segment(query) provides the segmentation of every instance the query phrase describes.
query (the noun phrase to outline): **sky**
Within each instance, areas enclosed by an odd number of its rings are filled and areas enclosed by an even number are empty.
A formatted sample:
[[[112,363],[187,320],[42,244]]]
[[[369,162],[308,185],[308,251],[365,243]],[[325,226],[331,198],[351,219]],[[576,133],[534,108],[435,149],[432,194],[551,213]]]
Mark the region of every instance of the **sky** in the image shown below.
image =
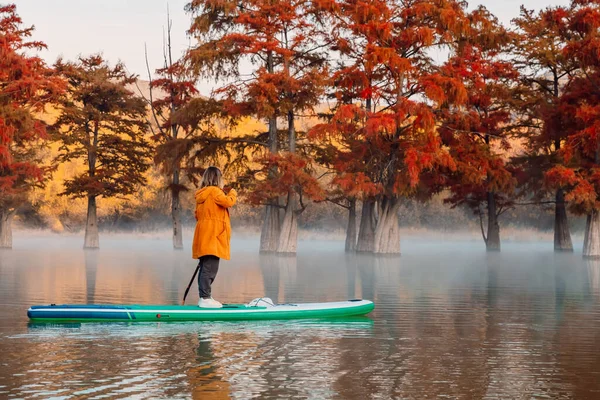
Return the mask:
[[[143,46],[147,45],[149,62],[151,70],[162,67],[163,63],[163,33],[167,23],[167,6],[172,20],[172,40],[174,57],[181,55],[193,42],[185,35],[191,20],[189,15],[185,13],[184,6],[189,0],[13,0],[25,25],[35,25],[34,38],[45,42],[49,48],[40,54],[48,63],[52,63],[60,56],[70,60],[74,59],[79,55],[87,55],[100,52],[112,63],[120,60],[124,62],[130,72],[140,75],[140,79],[148,79]],[[469,2],[471,8],[483,4],[503,22],[507,24],[518,15],[520,6],[524,5],[529,9],[539,9],[549,6],[569,4],[569,0],[479,0]],[[199,82],[199,88],[203,94],[207,94],[216,84],[211,81]]]

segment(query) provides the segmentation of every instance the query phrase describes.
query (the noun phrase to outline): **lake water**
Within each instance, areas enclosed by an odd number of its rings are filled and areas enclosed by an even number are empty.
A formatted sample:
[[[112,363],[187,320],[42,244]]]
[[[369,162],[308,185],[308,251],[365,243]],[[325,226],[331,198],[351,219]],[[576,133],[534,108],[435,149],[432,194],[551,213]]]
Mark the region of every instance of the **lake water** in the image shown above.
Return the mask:
[[[258,240],[233,240],[232,261],[222,261],[212,295],[221,302],[244,302],[266,295],[280,302],[334,301],[360,297],[374,300],[377,308],[368,317],[306,321],[37,325],[29,325],[25,312],[31,304],[66,303],[108,303],[177,304],[196,266],[187,251],[172,251],[168,240],[101,238],[101,251],[83,252],[81,238],[16,237],[14,250],[0,251],[0,398],[196,398],[200,399],[295,398],[383,399],[396,398],[566,398],[600,398],[600,261],[584,261],[580,254],[553,254],[551,243],[504,243],[502,253],[486,255],[482,241],[440,241],[433,243],[404,239],[402,257],[374,257],[345,255],[341,241],[301,241],[297,258],[258,255]],[[188,303],[197,302],[197,288],[194,284]]]

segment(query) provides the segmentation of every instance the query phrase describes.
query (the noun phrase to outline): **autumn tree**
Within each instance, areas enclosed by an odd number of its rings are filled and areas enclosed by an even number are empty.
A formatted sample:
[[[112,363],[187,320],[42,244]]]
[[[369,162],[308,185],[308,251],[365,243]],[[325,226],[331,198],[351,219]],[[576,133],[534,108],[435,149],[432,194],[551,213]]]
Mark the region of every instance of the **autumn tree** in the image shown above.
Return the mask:
[[[27,195],[32,188],[42,185],[49,170],[42,165],[39,155],[39,145],[47,138],[46,125],[39,117],[48,103],[53,102],[63,88],[63,84],[34,52],[46,48],[43,42],[29,40],[33,31],[33,27],[22,27],[22,20],[17,14],[15,5],[0,6],[0,248],[12,248],[12,220],[19,207],[27,200]]]
[[[358,223],[357,204],[360,200],[363,205],[363,213],[370,219],[361,223],[363,235],[361,242],[362,246],[374,244],[372,240],[365,240],[364,233],[371,232],[374,240],[374,229],[368,229],[364,226],[372,227],[370,218],[374,217],[369,206],[374,200],[380,189],[373,178],[368,175],[373,169],[368,165],[376,160],[367,157],[371,150],[364,139],[363,130],[367,115],[367,111],[345,101],[323,115],[325,122],[317,124],[309,130],[309,136],[315,143],[315,160],[321,165],[328,169],[324,177],[329,180],[326,185],[328,189],[325,194],[327,201],[342,207],[348,210],[348,217],[345,244],[345,251],[350,252],[366,250],[358,247]],[[346,87],[340,94],[349,95],[350,91]]]
[[[600,203],[599,198],[600,186],[600,111],[600,58],[598,50],[600,46],[600,0],[573,0],[571,4],[572,13],[566,22],[563,36],[567,44],[564,50],[564,56],[574,62],[577,69],[561,95],[555,111],[551,116],[554,123],[565,130],[566,137],[560,152],[561,162],[546,173],[547,180],[554,186],[565,190],[565,199],[569,204],[571,211],[579,215],[587,215],[586,228],[583,252],[583,257],[600,257]]]
[[[379,187],[376,183],[376,165],[380,160],[367,154],[375,154],[370,148],[374,142],[365,140],[364,129],[367,118],[373,112],[373,83],[380,81],[385,73],[386,64],[368,62],[366,56],[375,41],[374,36],[363,34],[368,27],[367,23],[377,11],[379,2],[364,3],[325,1],[316,3],[319,18],[329,39],[329,47],[333,53],[339,55],[331,68],[332,72],[328,82],[327,95],[334,105],[320,115],[325,121],[311,128],[309,136],[316,144],[318,162],[328,168],[333,175],[327,197],[330,201],[348,210],[348,221],[345,244],[346,251],[372,252],[374,248],[375,228],[375,205]],[[357,224],[356,206],[359,200],[362,204],[360,224]]]
[[[151,110],[149,125],[152,132],[152,139],[156,144],[154,159],[167,179],[167,189],[170,195],[171,205],[172,232],[173,248],[182,250],[183,244],[180,192],[188,190],[183,179],[186,174],[191,175],[192,181],[198,171],[194,168],[195,154],[201,154],[197,151],[199,146],[198,139],[210,132],[210,119],[218,110],[215,102],[208,99],[199,98],[199,93],[195,86],[197,80],[191,76],[182,60],[173,60],[171,41],[172,21],[167,17],[167,28],[163,68],[156,69],[154,79],[148,66],[148,76],[150,83],[148,102]],[[212,151],[211,156],[218,152]]]
[[[232,112],[238,115],[251,115],[267,121],[268,131],[264,133],[255,135],[254,140],[265,145],[270,153],[276,154],[279,146],[277,118],[277,99],[271,92],[261,90],[265,87],[269,87],[276,68],[276,50],[279,46],[278,34],[281,30],[281,25],[277,20],[277,6],[282,7],[277,3],[268,8],[268,2],[246,2],[242,8],[235,2],[220,3],[203,0],[193,0],[186,6],[186,10],[192,14],[193,21],[189,31],[198,41],[197,45],[189,51],[188,58],[193,68],[199,73],[219,81],[228,83],[220,90]],[[274,198],[266,205],[260,240],[260,252],[273,252],[277,250],[280,222],[278,200]],[[239,69],[242,62],[250,63],[252,69],[246,76]],[[239,100],[244,97],[246,101]]]
[[[440,132],[456,163],[456,171],[448,181],[451,194],[448,200],[453,206],[467,205],[479,216],[482,234],[488,251],[500,251],[500,233],[499,216],[511,206],[516,181],[508,164],[509,137],[516,127],[513,117],[515,90],[519,76],[512,63],[502,56],[511,40],[510,35],[485,8],[481,7],[469,14],[470,25],[464,36],[457,40],[450,58],[440,69],[440,75],[461,82],[467,93],[466,102],[442,108]],[[488,227],[483,228],[485,219]]]
[[[144,100],[136,96],[126,87],[135,81],[135,76],[128,74],[123,64],[119,63],[112,68],[99,54],[81,58],[75,62],[57,61],[55,68],[68,83],[66,92],[60,101],[59,116],[53,126],[53,134],[55,139],[60,142],[60,153],[56,160],[60,162],[78,161],[86,164],[85,170],[74,177],[66,180],[63,194],[74,198],[87,197],[88,206],[84,248],[99,248],[99,242],[96,201],[99,196],[108,197],[132,195],[140,185],[145,183],[144,173],[149,167],[150,148],[144,136],[147,132],[146,109]]]
[[[362,145],[353,147],[350,157],[363,162],[352,174],[361,173],[368,187],[377,189],[373,196],[364,196],[357,250],[382,254],[400,253],[398,211],[402,198],[417,194],[423,173],[439,168],[454,168],[452,160],[442,147],[435,125],[435,109],[438,104],[458,101],[462,94],[460,86],[435,74],[429,51],[447,45],[464,28],[464,4],[457,1],[415,1],[319,2],[319,6],[333,14],[332,28],[335,39],[334,50],[339,52],[341,60],[337,69],[341,104],[335,113],[334,120],[347,121],[346,115],[364,115],[363,121],[358,124],[356,134]],[[336,126],[329,124],[329,130],[336,132]]]
[[[309,164],[298,151],[298,136],[297,119],[300,112],[311,111],[319,101],[324,80],[326,59],[313,28],[311,3],[302,1],[247,1],[242,4],[232,3],[216,3],[203,0],[197,0],[190,3],[186,8],[195,15],[190,32],[198,37],[200,43],[189,52],[190,63],[198,71],[228,82],[217,91],[229,114],[239,116],[250,116],[267,121],[269,131],[247,136],[245,143],[263,154],[255,159],[270,167],[268,173],[262,174],[264,167],[257,170],[248,169],[247,174],[258,174],[257,179],[268,181],[253,186],[259,191],[253,199],[265,199],[266,207],[261,236],[261,252],[295,253],[297,238],[297,216],[305,207],[299,203],[300,191],[306,186],[315,186],[307,183],[306,168],[294,168],[286,171],[284,165],[305,166]],[[269,192],[265,189],[280,187],[283,182],[289,182],[289,172],[299,171],[285,195],[277,190]],[[253,69],[247,73],[240,72],[246,62]],[[279,129],[278,120],[285,121],[285,129]],[[309,197],[314,190],[308,190],[305,195]],[[262,150],[255,148],[263,142]]]
[[[567,137],[568,128],[562,125],[563,121],[560,115],[559,103],[560,97],[569,85],[577,66],[573,59],[564,53],[567,43],[565,34],[571,13],[571,9],[563,7],[548,8],[537,13],[522,6],[520,16],[512,21],[517,29],[512,52],[514,64],[520,72],[523,89],[522,103],[519,108],[519,114],[523,121],[520,137],[526,140],[527,154],[517,158],[517,162],[526,170],[524,190],[533,194],[534,203],[546,202],[546,196],[552,193],[555,202],[554,247],[555,251],[572,251],[573,247],[568,223],[564,191],[562,187],[551,189],[544,175],[548,170],[561,163],[559,153]]]

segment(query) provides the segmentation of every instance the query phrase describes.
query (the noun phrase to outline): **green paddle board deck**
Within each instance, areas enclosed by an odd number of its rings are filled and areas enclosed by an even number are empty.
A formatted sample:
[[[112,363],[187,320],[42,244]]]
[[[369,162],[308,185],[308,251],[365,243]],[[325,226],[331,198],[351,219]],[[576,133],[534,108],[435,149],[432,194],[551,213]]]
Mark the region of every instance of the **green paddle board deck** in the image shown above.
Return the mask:
[[[213,321],[242,320],[259,320],[323,318],[355,316],[367,314],[374,309],[374,303],[367,300],[349,300],[338,302],[283,304],[279,304],[271,306],[253,306],[242,304],[224,304],[222,308],[215,309],[201,308],[197,306],[161,305],[75,305],[71,304],[57,305],[36,305],[29,308],[27,314],[32,322],[100,322],[123,321],[133,322],[140,321]]]

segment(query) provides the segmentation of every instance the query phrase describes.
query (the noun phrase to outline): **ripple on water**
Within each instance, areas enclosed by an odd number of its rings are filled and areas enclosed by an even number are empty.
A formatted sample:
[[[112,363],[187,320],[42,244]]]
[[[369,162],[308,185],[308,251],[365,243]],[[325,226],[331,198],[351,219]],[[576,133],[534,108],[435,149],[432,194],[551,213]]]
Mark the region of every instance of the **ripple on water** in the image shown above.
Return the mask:
[[[177,303],[195,267],[186,254],[156,245],[155,240],[117,241],[97,252],[86,253],[74,246],[35,241],[29,244],[22,240],[17,251],[0,255],[0,397],[63,398],[104,398],[125,397],[148,398],[291,398],[414,398],[437,397],[460,398],[600,398],[600,349],[597,345],[600,331],[600,262],[584,262],[579,254],[553,255],[550,246],[520,244],[504,246],[502,254],[487,255],[469,243],[406,243],[403,257],[381,258],[345,255],[322,244],[314,248],[304,241],[297,259],[259,256],[247,242],[239,242],[230,262],[224,262],[214,286],[214,296],[225,302],[244,302],[264,294],[281,302],[327,301],[358,297],[374,299],[378,307],[369,317],[329,320],[204,323],[27,324],[25,312],[30,304],[65,303]],[[198,301],[193,289],[188,302]]]

